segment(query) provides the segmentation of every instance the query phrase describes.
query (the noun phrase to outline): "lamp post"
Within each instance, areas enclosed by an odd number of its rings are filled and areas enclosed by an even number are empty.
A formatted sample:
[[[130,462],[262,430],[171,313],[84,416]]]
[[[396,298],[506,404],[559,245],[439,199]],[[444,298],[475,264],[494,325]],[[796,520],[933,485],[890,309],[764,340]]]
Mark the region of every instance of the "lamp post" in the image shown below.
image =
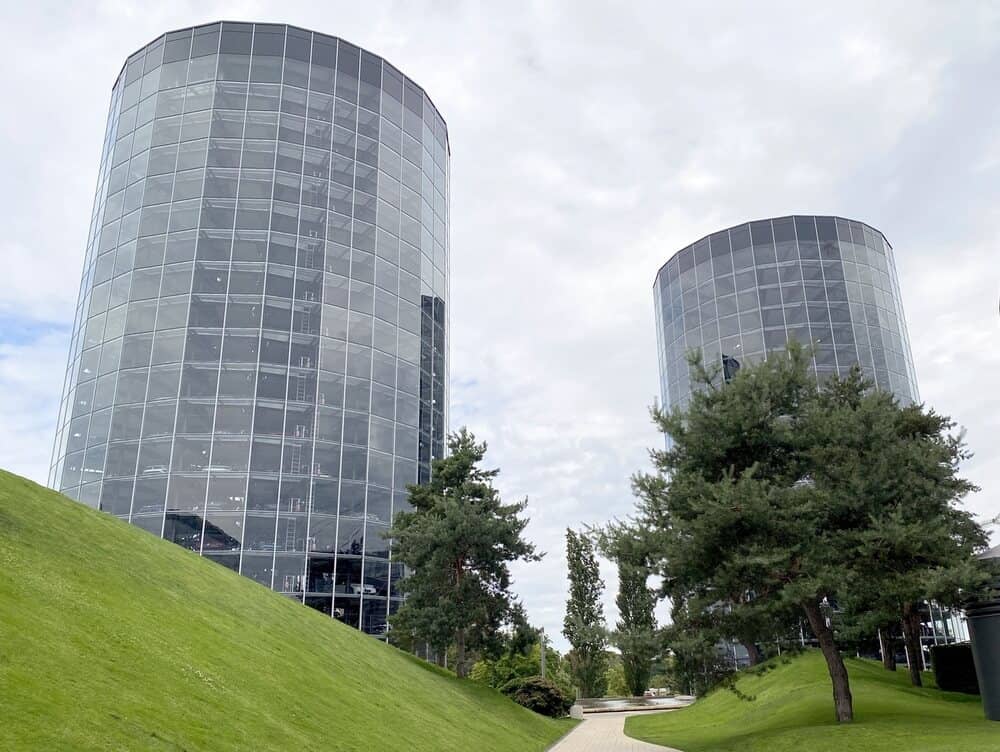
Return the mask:
[[[540,673],[542,678],[544,679],[546,675],[546,640],[544,626],[540,630]]]

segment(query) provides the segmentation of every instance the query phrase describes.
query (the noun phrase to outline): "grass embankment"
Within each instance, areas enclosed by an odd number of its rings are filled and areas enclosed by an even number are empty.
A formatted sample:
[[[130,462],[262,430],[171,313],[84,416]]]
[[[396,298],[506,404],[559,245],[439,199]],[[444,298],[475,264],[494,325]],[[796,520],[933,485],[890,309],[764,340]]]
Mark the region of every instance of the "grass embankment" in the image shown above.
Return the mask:
[[[0,474],[0,750],[296,750],[505,751],[541,750],[569,728],[570,721],[554,721],[525,710],[489,688],[458,679],[165,541],[9,473]]]
[[[748,671],[740,676],[737,686],[742,693],[756,698],[752,701],[740,700],[733,692],[723,689],[714,691],[688,708],[675,712],[629,718],[626,723],[626,734],[652,742],[676,747],[686,752],[803,752],[844,752],[858,750],[873,752],[993,752],[1000,750],[1000,723],[985,721],[979,697],[910,686],[905,668],[894,673],[886,671],[876,662],[852,659],[847,662],[855,708],[855,723],[839,725],[835,722],[831,686],[825,664],[819,652],[810,651],[760,676]],[[933,683],[932,675],[924,673],[925,682]]]

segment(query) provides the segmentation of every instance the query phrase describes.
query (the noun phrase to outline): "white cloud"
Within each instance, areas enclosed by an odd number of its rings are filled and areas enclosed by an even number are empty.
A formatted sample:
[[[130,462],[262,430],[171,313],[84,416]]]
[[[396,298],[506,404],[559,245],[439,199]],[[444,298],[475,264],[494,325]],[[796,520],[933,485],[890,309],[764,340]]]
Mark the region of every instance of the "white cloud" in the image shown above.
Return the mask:
[[[969,503],[981,514],[995,515],[1000,466],[995,438],[1000,412],[996,395],[999,190],[993,179],[1000,103],[988,97],[1000,73],[1000,10],[987,4],[952,6],[929,3],[840,4],[835,10],[778,6],[538,2],[499,7],[469,3],[311,4],[181,2],[157,5],[109,0],[90,8],[42,2],[7,15],[0,36],[9,59],[19,63],[0,74],[19,115],[0,122],[5,232],[2,249],[7,284],[0,287],[0,313],[67,326],[72,318],[109,91],[125,56],[163,30],[220,18],[283,21],[336,34],[383,55],[425,86],[449,123],[452,149],[452,423],[467,424],[489,442],[505,495],[530,497],[530,535],[549,556],[542,563],[516,568],[517,584],[534,619],[558,637],[565,595],[562,530],[627,514],[632,506],[628,477],[647,464],[646,448],[660,443],[646,412],[659,391],[651,287],[655,271],[674,251],[707,233],[746,219],[794,212],[833,213],[868,221],[884,230],[894,244],[922,396],[965,426],[976,457],[967,472],[986,489]],[[6,467],[44,480],[55,412],[65,352],[59,335],[33,335],[34,341],[4,346],[0,385],[11,398],[0,413]]]
[[[0,391],[5,397],[0,403],[0,455],[3,459],[3,468],[24,475],[42,483],[46,483],[54,435],[54,430],[67,359],[68,337],[64,332],[42,330],[30,341],[20,344],[0,343]]]

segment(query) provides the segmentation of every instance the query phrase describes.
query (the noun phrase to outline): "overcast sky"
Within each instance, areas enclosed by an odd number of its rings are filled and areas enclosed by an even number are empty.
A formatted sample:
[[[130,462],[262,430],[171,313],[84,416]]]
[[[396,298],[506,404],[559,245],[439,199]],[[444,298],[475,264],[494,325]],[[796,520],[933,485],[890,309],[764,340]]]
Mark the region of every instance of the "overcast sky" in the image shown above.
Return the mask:
[[[964,469],[983,489],[968,505],[985,518],[1000,514],[1000,423],[998,323],[1000,199],[1000,5],[989,3],[837,3],[835,8],[804,13],[802,4],[589,3],[149,2],[111,0],[94,4],[24,3],[4,14],[0,73],[7,103],[0,124],[3,282],[0,295],[0,466],[45,482],[111,86],[126,56],[165,30],[222,19],[285,22],[343,37],[383,56],[426,88],[448,123],[452,151],[451,428],[467,425],[490,446],[489,461],[501,467],[500,487],[509,499],[529,496],[529,537],[548,554],[542,563],[516,567],[516,590],[559,647],[565,592],[563,530],[625,516],[632,510],[629,477],[648,466],[647,448],[661,444],[647,413],[659,390],[651,287],[657,268],[676,250],[710,232],[749,219],[794,213],[837,214],[878,226],[894,246],[921,397],[965,426],[975,457]],[[615,577],[607,567],[607,612],[613,621]]]

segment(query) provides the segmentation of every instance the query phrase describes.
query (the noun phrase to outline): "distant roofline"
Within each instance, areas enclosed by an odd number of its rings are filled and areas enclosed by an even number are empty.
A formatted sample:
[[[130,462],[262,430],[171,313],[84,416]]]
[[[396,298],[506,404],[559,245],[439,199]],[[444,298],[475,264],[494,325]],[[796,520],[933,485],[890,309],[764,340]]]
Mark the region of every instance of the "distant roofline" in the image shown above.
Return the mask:
[[[812,214],[799,213],[795,214],[788,214],[749,220],[737,223],[711,232],[684,246],[676,251],[658,268],[653,281],[653,287],[655,288],[657,281],[667,265],[680,253],[686,249],[708,238],[712,235],[756,222],[798,217],[828,218],[861,224],[881,235],[884,241],[892,247],[885,235],[881,230],[863,221],[837,215],[823,214]]]
[[[445,125],[446,139],[448,134],[448,125],[440,110],[424,88],[397,66],[381,55],[341,37],[286,23],[276,23],[264,21],[239,21],[227,19],[221,19],[204,23],[175,28],[163,32],[125,56],[125,61],[122,65],[112,85],[112,90],[120,79],[130,58],[147,48],[161,38],[172,33],[189,30],[220,24],[240,24],[281,26],[295,29],[313,34],[318,34],[345,42],[377,57],[384,62],[388,63],[397,70],[408,80],[418,87],[434,108],[435,112]],[[450,155],[450,138],[448,147]]]
[[[1000,544],[990,549],[979,555],[977,558],[982,560],[993,559],[1000,559]]]

